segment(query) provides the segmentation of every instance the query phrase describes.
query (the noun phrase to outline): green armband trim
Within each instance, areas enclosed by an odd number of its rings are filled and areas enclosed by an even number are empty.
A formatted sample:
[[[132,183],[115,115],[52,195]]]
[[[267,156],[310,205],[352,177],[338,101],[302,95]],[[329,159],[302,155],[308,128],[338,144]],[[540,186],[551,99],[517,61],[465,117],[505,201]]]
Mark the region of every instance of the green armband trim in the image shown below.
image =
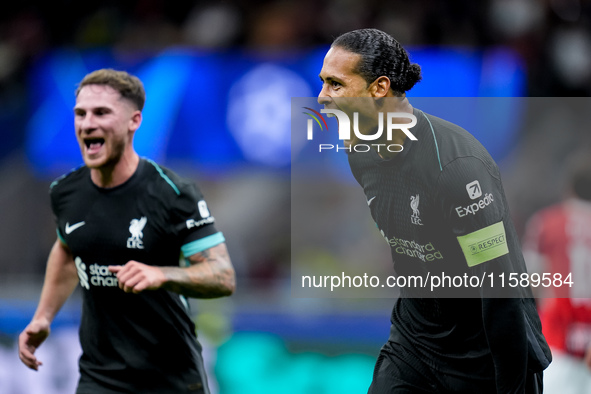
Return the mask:
[[[221,231],[216,233],[208,236],[191,242],[182,246],[181,249],[182,252],[185,257],[189,257],[194,254],[210,248],[226,241]]]
[[[477,265],[504,255],[509,253],[506,237],[504,225],[502,221],[465,235],[457,237],[460,246],[464,254],[468,266],[472,267]]]

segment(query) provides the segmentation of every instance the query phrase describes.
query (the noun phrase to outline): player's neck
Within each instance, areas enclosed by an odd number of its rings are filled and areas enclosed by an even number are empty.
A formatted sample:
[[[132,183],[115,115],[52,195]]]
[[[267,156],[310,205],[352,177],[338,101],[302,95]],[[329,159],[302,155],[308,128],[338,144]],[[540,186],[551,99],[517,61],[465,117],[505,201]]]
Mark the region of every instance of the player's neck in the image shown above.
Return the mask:
[[[102,188],[112,188],[120,185],[126,182],[135,172],[139,164],[139,155],[134,151],[123,154],[120,160],[115,163],[106,165],[99,168],[91,168],[91,178],[94,184]]]
[[[407,137],[405,133],[398,129],[392,131],[392,139],[388,140],[386,131],[382,134],[381,138],[377,140],[373,148],[382,159],[388,160],[394,157],[401,152],[400,147],[402,147]],[[413,107],[409,102],[405,95],[401,97],[391,98],[386,99],[386,103],[387,103],[381,111],[385,113],[392,112],[396,112],[413,113]],[[377,144],[383,144],[378,151]],[[401,120],[402,124],[409,120]],[[392,148],[388,150],[388,146],[392,146]]]

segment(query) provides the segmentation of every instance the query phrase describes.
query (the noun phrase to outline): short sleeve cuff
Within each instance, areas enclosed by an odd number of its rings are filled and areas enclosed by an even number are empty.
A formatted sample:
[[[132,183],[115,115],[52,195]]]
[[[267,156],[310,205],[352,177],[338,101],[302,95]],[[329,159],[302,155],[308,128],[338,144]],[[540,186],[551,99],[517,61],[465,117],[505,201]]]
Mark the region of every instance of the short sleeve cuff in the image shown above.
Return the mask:
[[[62,244],[67,245],[67,243],[61,234],[60,230],[58,229],[60,228],[56,228],[56,232],[58,237],[62,243]]]
[[[225,242],[225,238],[221,232],[216,233],[197,240],[195,240],[182,246],[181,250],[184,256],[187,257],[205,250],[224,242]]]

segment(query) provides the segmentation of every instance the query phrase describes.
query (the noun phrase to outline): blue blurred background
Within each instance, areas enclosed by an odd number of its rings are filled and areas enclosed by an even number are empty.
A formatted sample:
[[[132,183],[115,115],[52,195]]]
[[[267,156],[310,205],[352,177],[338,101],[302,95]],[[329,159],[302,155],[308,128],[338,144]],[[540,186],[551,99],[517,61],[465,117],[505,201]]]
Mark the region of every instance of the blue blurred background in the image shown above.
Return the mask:
[[[101,67],[124,69],[141,77],[148,92],[143,124],[136,136],[137,152],[198,181],[225,236],[239,277],[237,293],[229,299],[192,302],[214,393],[355,393],[367,391],[377,353],[388,336],[391,299],[297,299],[290,296],[290,135],[291,97],[314,97],[321,87],[318,77],[324,55],[334,36],[360,27],[376,27],[389,32],[409,50],[412,60],[422,66],[424,79],[408,96],[416,97],[457,97],[588,96],[591,89],[591,7],[587,2],[522,0],[381,2],[377,1],[235,1],[209,2],[146,0],[92,4],[61,0],[49,3],[29,1],[5,5],[0,20],[0,344],[0,393],[72,393],[77,379],[79,296],[77,292],[56,319],[51,336],[38,352],[45,365],[39,373],[30,372],[17,360],[16,337],[32,317],[40,291],[46,258],[55,235],[47,191],[51,180],[81,163],[73,131],[72,112],[75,86],[86,73]],[[519,233],[533,211],[561,198],[564,159],[577,148],[590,145],[590,132],[574,120],[567,124],[546,123],[517,99],[507,99],[494,120],[499,127],[483,127],[473,132],[501,165],[506,192]],[[359,192],[344,166],[343,171],[309,187],[332,191],[331,212],[322,212],[323,220],[338,222],[339,214],[358,202],[348,196]],[[368,231],[361,243],[379,249],[374,256],[389,267],[389,254],[378,234]],[[336,257],[323,250],[313,251],[320,264],[330,264]],[[450,113],[444,106],[429,111]],[[585,104],[576,109],[584,115]]]

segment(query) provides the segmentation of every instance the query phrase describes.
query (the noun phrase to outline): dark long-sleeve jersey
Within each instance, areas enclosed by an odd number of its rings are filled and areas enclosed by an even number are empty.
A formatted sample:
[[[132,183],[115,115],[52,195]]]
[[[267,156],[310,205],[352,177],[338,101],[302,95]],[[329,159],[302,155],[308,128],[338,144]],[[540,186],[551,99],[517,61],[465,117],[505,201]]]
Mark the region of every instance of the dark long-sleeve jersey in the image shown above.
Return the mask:
[[[405,140],[403,151],[389,160],[383,160],[373,149],[368,152],[349,154],[349,161],[353,174],[364,190],[372,216],[380,232],[390,247],[396,274],[400,276],[473,276],[487,279],[481,287],[455,287],[452,282],[433,291],[427,287],[404,287],[393,308],[390,340],[402,344],[430,365],[433,370],[459,377],[481,376],[495,379],[498,393],[511,393],[523,390],[527,370],[540,371],[547,367],[551,359],[550,351],[542,334],[540,320],[529,288],[500,287],[499,274],[522,273],[526,271],[518,239],[511,220],[498,168],[484,147],[468,132],[456,125],[414,108],[417,124],[411,130],[418,141]]]

